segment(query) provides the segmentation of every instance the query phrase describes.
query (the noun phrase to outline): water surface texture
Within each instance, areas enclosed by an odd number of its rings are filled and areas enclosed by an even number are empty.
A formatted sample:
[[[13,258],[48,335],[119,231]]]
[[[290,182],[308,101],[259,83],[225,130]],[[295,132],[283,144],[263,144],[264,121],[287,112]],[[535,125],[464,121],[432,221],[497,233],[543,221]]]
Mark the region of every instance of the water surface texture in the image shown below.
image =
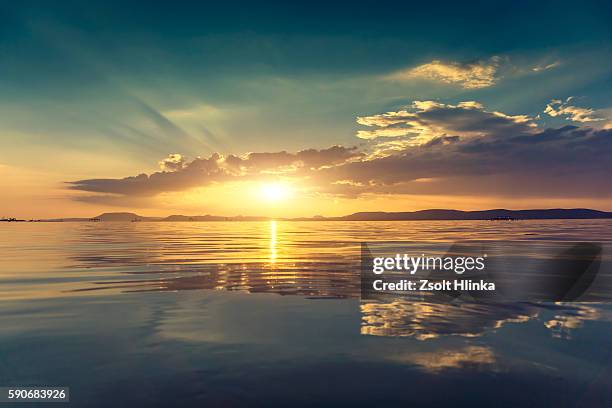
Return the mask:
[[[84,407],[251,406],[389,406],[612,407],[612,307],[606,303],[577,303],[439,304],[392,299],[386,302],[360,300],[359,259],[361,242],[395,241],[437,243],[473,240],[529,241],[527,257],[536,257],[553,241],[612,243],[612,222],[608,220],[480,222],[481,221],[373,222],[272,222],[4,223],[0,227],[0,386],[17,385],[70,386],[72,406]]]

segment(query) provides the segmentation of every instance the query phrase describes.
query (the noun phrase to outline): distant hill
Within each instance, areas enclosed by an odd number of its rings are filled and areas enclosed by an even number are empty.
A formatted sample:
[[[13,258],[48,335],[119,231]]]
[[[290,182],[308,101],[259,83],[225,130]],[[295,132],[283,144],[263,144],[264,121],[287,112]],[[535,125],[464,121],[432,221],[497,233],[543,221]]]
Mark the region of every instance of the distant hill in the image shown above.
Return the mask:
[[[146,217],[140,216],[134,213],[128,212],[106,212],[93,218],[100,221],[158,221],[162,219],[158,217]]]
[[[414,220],[497,220],[513,219],[520,220],[551,219],[612,219],[612,212],[608,212],[589,209],[545,209],[519,210],[497,209],[478,211],[466,211],[442,209],[431,209],[409,212],[359,212],[344,216],[336,217],[325,217],[318,215],[313,217],[281,218],[282,220],[301,221],[391,221]],[[92,218],[70,218],[39,220],[43,221],[119,221],[123,222],[146,221],[179,222],[200,221],[204,222],[225,221],[261,221],[270,220],[270,217],[250,216],[233,216],[229,217],[209,215],[188,216],[184,215],[173,215],[166,217],[146,217],[130,212],[107,212]]]
[[[550,209],[516,210],[498,209],[478,211],[466,211],[439,209],[432,209],[410,212],[360,212],[345,216],[333,218],[335,220],[346,220],[365,221],[384,220],[388,221],[399,220],[479,220],[502,219],[591,219],[612,218],[612,212],[606,212],[588,209]]]

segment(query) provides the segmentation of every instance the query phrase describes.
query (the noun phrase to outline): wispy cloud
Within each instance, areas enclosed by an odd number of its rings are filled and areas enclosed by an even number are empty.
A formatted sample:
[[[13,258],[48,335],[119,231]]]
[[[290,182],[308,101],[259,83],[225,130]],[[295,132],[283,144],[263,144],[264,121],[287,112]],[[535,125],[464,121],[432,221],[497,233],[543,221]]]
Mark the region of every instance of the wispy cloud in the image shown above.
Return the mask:
[[[383,77],[385,80],[401,82],[420,80],[425,80],[457,86],[468,90],[486,88],[496,85],[502,78],[523,76],[529,74],[539,74],[561,66],[561,60],[555,60],[551,62],[551,58],[545,58],[536,63],[532,61],[512,62],[509,56],[494,56],[490,58],[468,62],[437,60],[431,62],[397,71]]]
[[[533,73],[534,72],[541,72],[549,70],[557,67],[561,65],[561,61],[555,61],[555,62],[538,65],[532,68]]]
[[[552,100],[545,108],[544,112],[553,117],[562,117],[575,122],[579,122],[583,123],[588,122],[596,122],[605,120],[605,118],[599,116],[595,110],[589,108],[585,108],[572,105],[569,104],[574,98],[569,96],[565,101],[559,100]]]
[[[491,59],[467,63],[436,60],[412,68],[404,69],[387,76],[386,79],[396,81],[405,81],[417,79],[422,79],[457,85],[467,89],[474,89],[490,87],[496,83],[497,79],[496,75],[500,65],[501,58],[494,55]]]

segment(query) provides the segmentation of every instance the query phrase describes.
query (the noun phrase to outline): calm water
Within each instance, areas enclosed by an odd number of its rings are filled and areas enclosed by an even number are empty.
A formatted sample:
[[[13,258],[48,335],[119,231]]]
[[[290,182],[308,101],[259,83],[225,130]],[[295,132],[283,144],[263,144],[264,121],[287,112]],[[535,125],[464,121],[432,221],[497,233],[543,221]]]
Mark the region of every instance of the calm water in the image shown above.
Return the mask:
[[[386,303],[359,301],[359,246],[362,241],[450,242],[469,239],[528,240],[530,257],[554,241],[593,241],[612,244],[612,221],[453,222],[301,222],[199,223],[0,223],[0,385],[46,385],[71,386],[72,407],[199,406],[389,406],[612,407],[612,308],[608,303],[465,305],[456,306],[391,300]]]

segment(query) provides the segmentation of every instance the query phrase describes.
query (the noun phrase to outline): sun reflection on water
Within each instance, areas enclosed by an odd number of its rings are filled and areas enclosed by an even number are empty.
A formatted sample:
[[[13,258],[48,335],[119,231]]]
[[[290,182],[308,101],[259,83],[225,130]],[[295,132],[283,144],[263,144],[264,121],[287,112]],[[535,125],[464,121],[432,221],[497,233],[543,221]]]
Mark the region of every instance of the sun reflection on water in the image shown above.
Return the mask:
[[[276,220],[271,220],[270,223],[270,255],[269,259],[271,265],[276,263],[277,255],[277,225]]]

